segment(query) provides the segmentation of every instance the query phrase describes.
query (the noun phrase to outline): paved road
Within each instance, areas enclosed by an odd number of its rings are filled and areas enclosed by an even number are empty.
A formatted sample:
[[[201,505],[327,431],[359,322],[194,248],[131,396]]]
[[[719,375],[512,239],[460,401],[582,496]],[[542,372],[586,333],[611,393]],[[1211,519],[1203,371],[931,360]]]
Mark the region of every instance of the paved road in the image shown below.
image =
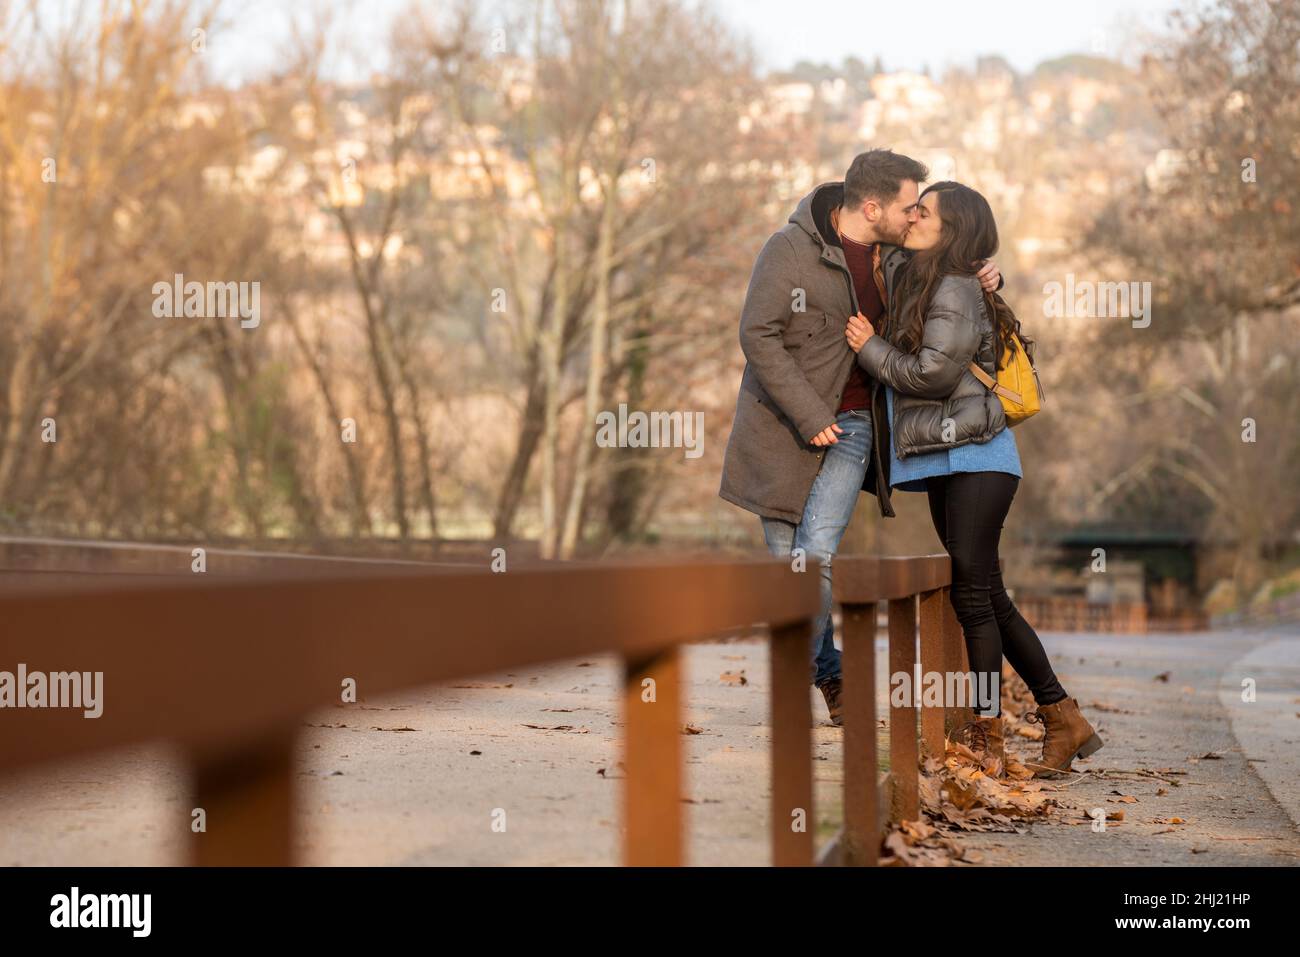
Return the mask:
[[[1072,805],[1023,833],[970,835],[963,842],[981,851],[989,863],[1112,865],[1300,865],[1300,778],[1295,760],[1300,739],[1300,633],[1292,629],[1139,636],[1057,635],[1044,637],[1068,691],[1077,697],[1107,743],[1091,760],[1075,764],[1090,771],[1062,789],[1061,802]],[[1124,819],[1097,833],[1083,815],[1093,808],[1124,811]],[[1255,680],[1255,700],[1243,701],[1242,678]],[[1162,780],[1133,772],[1169,770]]]
[[[308,718],[298,755],[301,851],[304,862],[323,864],[608,864],[617,862],[619,763],[615,661],[597,658],[327,709]],[[1300,862],[1296,749],[1300,725],[1300,632],[1295,629],[1182,636],[1044,636],[1068,690],[1083,703],[1109,743],[1085,766],[1100,771],[1064,786],[1056,819],[1015,834],[965,835],[960,839],[988,864],[1294,864]],[[189,839],[190,811],[183,768],[165,748],[140,748],[0,780],[0,864],[144,864],[181,862]],[[693,864],[767,864],[767,657],[762,641],[694,645],[686,654],[688,721],[701,733],[685,735]],[[814,730],[818,834],[828,834],[838,825],[841,732],[825,724]],[[1083,816],[1087,807],[1123,808],[1126,820],[1095,834]],[[1165,775],[1169,784],[1131,772],[1164,768],[1186,773]],[[1256,679],[1255,701],[1241,701],[1241,677]],[[1156,824],[1178,816],[1187,824]]]

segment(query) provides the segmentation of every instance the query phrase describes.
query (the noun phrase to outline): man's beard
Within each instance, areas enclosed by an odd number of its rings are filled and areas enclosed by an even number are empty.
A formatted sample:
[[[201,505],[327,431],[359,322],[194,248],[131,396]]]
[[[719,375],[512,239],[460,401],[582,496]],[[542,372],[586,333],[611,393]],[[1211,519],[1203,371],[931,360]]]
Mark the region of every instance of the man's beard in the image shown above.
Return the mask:
[[[910,227],[906,226],[899,231],[888,231],[882,227],[877,227],[876,231],[880,238],[880,242],[901,247],[904,243]]]

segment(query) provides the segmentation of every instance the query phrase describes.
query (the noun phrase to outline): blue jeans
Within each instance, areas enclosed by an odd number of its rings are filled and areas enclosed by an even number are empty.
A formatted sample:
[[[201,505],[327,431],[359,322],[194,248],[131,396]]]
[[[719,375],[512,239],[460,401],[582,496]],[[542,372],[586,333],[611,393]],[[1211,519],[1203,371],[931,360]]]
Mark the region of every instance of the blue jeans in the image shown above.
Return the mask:
[[[763,517],[761,521],[767,546],[774,556],[787,556],[802,548],[809,569],[815,562],[820,574],[821,607],[813,628],[811,679],[816,686],[841,676],[841,656],[833,642],[832,560],[853,513],[864,479],[871,453],[872,427],[869,409],[840,412],[835,421],[842,430],[837,442],[826,449],[820,469],[811,488],[800,523],[796,525],[783,520]]]

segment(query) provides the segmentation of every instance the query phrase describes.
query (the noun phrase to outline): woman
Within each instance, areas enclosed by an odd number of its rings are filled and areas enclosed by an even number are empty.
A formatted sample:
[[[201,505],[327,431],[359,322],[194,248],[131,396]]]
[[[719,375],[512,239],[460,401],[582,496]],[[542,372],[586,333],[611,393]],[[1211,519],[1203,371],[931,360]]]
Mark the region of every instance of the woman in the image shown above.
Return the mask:
[[[898,278],[892,307],[880,336],[860,317],[851,318],[846,334],[862,368],[886,386],[891,455],[890,485],[905,490],[927,491],[934,526],[952,561],[951,601],[962,627],[976,687],[992,689],[972,722],[953,736],[971,747],[993,774],[1002,775],[1003,745],[999,682],[1003,654],[1030,688],[1038,708],[1029,718],[1044,723],[1043,756],[1032,768],[1037,777],[1053,777],[1071,769],[1072,759],[1093,754],[1103,743],[1058,682],[1037,634],[1016,609],[1003,585],[998,556],[999,535],[1022,474],[1016,445],[999,400],[968,369],[973,360],[991,375],[1020,325],[1001,299],[985,298],[975,274],[978,264],[994,256],[999,240],[990,206],[978,192],[960,184],[942,181],[927,188],[920,196],[917,218],[904,243],[914,253]]]

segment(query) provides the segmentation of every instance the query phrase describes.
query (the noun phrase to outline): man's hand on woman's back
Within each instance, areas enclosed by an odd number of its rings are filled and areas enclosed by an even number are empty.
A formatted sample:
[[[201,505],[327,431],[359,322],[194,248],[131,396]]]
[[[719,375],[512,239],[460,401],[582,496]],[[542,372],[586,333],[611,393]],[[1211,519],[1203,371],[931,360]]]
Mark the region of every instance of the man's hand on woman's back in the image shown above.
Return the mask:
[[[989,292],[994,292],[1000,287],[1002,279],[1000,272],[996,263],[991,260],[987,260],[982,268],[978,271],[977,276],[984,291]]]

